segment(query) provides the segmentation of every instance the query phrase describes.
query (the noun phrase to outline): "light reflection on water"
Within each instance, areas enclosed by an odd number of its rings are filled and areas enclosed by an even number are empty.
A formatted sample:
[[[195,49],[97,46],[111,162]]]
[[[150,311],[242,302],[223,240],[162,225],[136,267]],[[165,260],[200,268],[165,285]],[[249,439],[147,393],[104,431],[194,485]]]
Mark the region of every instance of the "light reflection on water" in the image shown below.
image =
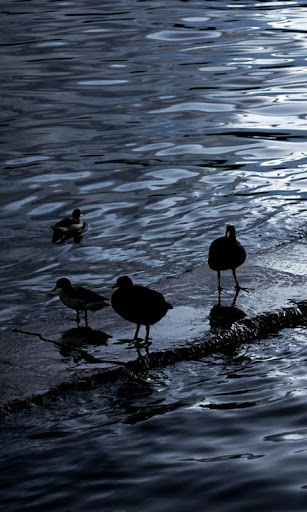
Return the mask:
[[[306,38],[303,30],[306,14],[300,2],[257,3],[250,1],[238,4],[170,1],[162,10],[161,2],[104,1],[75,2],[2,2],[2,28],[1,109],[4,207],[1,216],[6,228],[2,230],[4,251],[0,283],[8,292],[5,298],[5,314],[0,317],[3,325],[29,317],[34,307],[42,316],[43,291],[50,290],[56,278],[66,275],[76,281],[99,287],[103,293],[110,294],[109,284],[121,273],[130,274],[147,283],[205,260],[210,240],[223,233],[225,224],[234,223],[249,253],[298,237],[298,231],[304,221],[306,166]],[[90,229],[80,245],[66,248],[51,246],[50,226],[61,217],[69,215],[75,206],[81,207]]]
[[[217,354],[201,361],[185,362],[147,373],[136,382],[129,380],[102,386],[94,390],[67,394],[46,408],[35,408],[7,419],[3,424],[0,457],[2,472],[2,489],[0,504],[10,512],[22,509],[26,511],[103,510],[109,512],[133,511],[145,508],[150,512],[200,510],[205,506],[217,512],[272,510],[305,512],[307,496],[306,455],[306,328],[286,329],[281,335],[241,347],[229,355]]]

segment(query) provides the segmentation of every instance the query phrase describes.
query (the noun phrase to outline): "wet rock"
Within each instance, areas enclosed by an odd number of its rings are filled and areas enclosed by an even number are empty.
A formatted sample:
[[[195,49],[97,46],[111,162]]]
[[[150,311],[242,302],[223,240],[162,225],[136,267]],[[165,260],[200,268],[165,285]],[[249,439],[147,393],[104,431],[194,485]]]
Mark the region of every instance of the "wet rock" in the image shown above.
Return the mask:
[[[0,414],[4,415],[17,409],[38,403],[44,404],[62,392],[71,389],[85,389],[122,378],[124,382],[130,382],[122,392],[128,395],[139,389],[142,394],[143,385],[139,380],[150,369],[173,363],[177,361],[202,358],[214,352],[227,352],[235,355],[237,347],[242,343],[251,342],[256,339],[263,339],[282,328],[307,324],[307,305],[305,293],[307,280],[301,262],[307,261],[307,245],[303,243],[289,249],[283,248],[250,259],[240,269],[240,280],[253,291],[249,293],[242,292],[235,298],[231,273],[223,275],[223,284],[226,292],[221,302],[217,302],[216,277],[205,263],[193,268],[181,275],[157,282],[153,289],[160,290],[174,306],[167,316],[151,329],[151,344],[145,351],[141,346],[118,343],[122,339],[129,339],[131,325],[120,318],[108,308],[107,316],[104,311],[97,313],[93,323],[93,329],[71,329],[69,317],[63,320],[61,308],[58,318],[51,318],[46,322],[36,322],[17,332],[3,331],[0,336]]]

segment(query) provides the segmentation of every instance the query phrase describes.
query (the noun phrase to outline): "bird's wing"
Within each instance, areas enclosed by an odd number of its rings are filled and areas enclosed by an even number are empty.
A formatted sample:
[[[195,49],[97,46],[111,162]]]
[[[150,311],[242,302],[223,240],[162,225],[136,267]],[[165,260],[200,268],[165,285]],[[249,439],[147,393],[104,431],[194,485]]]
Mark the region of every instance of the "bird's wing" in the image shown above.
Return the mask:
[[[52,228],[67,228],[71,226],[73,222],[73,220],[69,218],[65,218],[55,224]]]
[[[220,237],[212,242],[209,249],[208,258],[208,263],[210,267],[214,270],[218,268],[223,260],[226,254],[227,248],[227,242],[225,237]]]
[[[136,299],[142,304],[144,299],[145,300],[149,300],[157,302],[155,303],[165,304],[165,300],[163,295],[161,293],[143,286],[135,285],[134,284],[133,291],[134,289]]]
[[[94,303],[100,303],[104,301],[105,301],[109,300],[97,293],[82,287],[73,287],[73,289],[74,293],[84,300],[84,302],[89,303],[87,304]]]
[[[226,237],[222,237],[215,239],[211,244],[209,250],[209,255],[211,254],[215,254],[216,252],[217,251],[221,250],[221,249],[224,245],[226,239],[224,238]]]

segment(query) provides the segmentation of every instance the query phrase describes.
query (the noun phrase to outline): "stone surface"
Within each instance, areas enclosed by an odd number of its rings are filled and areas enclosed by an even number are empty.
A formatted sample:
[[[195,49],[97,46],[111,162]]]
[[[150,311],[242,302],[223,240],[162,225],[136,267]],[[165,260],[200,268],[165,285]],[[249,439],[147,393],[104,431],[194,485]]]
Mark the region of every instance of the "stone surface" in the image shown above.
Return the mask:
[[[67,384],[72,384],[104,370],[120,367],[124,369],[124,363],[138,359],[136,347],[126,340],[133,338],[135,326],[118,317],[110,307],[89,316],[91,330],[82,329],[78,330],[73,320],[75,312],[67,309],[59,302],[58,315],[47,322],[38,322],[19,328],[23,332],[3,331],[0,336],[0,409],[5,412],[34,401],[38,398],[52,396],[52,391],[57,392]],[[187,271],[183,274],[157,282],[153,288],[162,292],[175,309],[168,311],[167,316],[151,328],[152,344],[149,348],[150,352],[158,353],[174,348],[185,347],[204,339],[210,332],[209,317],[216,314],[218,300],[216,274],[204,263]],[[307,299],[306,287],[307,251],[307,244],[303,242],[285,246],[277,250],[248,258],[247,262],[236,271],[241,285],[250,289],[249,293],[241,290],[236,301],[236,309],[241,316],[253,317],[264,312],[268,312],[289,306],[296,301]],[[222,284],[225,290],[221,297],[221,305],[231,307],[235,295],[234,284],[231,272],[222,273]],[[140,336],[144,336],[144,328],[141,328]]]

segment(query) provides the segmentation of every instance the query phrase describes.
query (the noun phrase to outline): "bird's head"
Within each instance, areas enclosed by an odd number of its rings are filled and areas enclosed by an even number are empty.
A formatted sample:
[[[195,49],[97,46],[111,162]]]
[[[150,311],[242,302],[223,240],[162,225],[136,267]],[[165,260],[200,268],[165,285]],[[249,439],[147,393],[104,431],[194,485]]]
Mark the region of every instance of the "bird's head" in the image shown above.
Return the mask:
[[[236,236],[236,231],[234,226],[232,225],[228,225],[226,229],[226,238],[235,238]]]
[[[81,209],[77,208],[73,210],[72,217],[75,220],[79,220],[83,215],[80,210]]]
[[[117,281],[112,286],[112,288],[119,288],[124,289],[131,288],[133,285],[132,280],[127,276],[122,276],[117,279]]]
[[[51,291],[67,290],[71,288],[72,286],[70,280],[66,278],[61,278],[57,280],[55,288]]]

